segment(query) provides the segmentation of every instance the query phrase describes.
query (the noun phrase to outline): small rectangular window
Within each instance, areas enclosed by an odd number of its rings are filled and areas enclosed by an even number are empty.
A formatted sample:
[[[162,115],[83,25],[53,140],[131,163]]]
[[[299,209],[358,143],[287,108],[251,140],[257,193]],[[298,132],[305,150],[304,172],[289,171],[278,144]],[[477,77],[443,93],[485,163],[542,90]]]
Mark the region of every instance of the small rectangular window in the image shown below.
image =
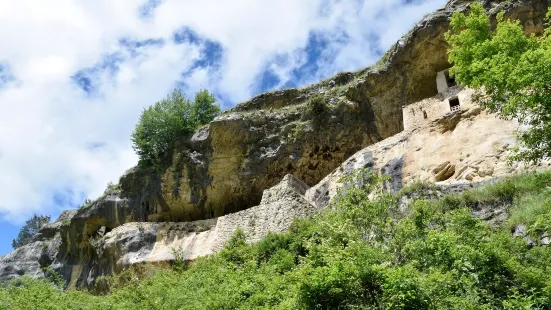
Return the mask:
[[[449,99],[450,110],[453,112],[461,110],[460,109],[460,103],[458,97],[454,97]]]

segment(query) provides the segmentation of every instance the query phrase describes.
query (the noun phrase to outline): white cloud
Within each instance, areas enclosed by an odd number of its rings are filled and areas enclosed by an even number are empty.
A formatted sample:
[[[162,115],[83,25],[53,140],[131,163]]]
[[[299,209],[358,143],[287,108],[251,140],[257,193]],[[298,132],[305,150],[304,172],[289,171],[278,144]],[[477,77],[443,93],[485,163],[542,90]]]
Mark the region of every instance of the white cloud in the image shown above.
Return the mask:
[[[318,71],[299,78],[300,83],[311,82],[342,70],[359,69],[377,60],[376,51],[387,48],[425,14],[443,5],[446,0],[427,0],[405,6],[398,0],[357,1],[353,0],[282,0],[278,1],[234,0],[230,1],[208,0],[198,1],[164,0],[144,19],[139,14],[144,3],[130,0],[103,0],[91,1],[55,0],[46,2],[27,0],[0,0],[0,65],[5,65],[16,79],[0,89],[0,214],[10,221],[20,223],[32,212],[56,214],[60,210],[53,200],[55,195],[69,190],[74,193],[69,199],[72,204],[80,203],[81,193],[91,198],[100,194],[108,181],[117,181],[119,176],[138,161],[130,146],[129,136],[142,109],[166,95],[177,82],[184,82],[189,92],[207,88],[228,99],[227,104],[234,104],[251,96],[259,75],[268,67],[280,78],[280,86],[295,79],[292,72],[307,62],[308,56],[305,50],[312,32],[318,33],[328,40],[325,52],[328,57],[318,60]],[[190,70],[204,52],[204,42],[176,44],[172,39],[173,33],[184,27],[189,28],[202,38],[218,43],[223,49],[222,58],[217,66],[195,68],[182,81],[182,73]],[[70,78],[83,69],[97,91],[89,96]],[[163,38],[165,43],[135,47],[134,53],[118,42],[122,38],[140,40]],[[111,71],[104,58],[109,55],[119,58],[117,70]],[[277,57],[284,57],[286,61],[279,63],[273,61]]]

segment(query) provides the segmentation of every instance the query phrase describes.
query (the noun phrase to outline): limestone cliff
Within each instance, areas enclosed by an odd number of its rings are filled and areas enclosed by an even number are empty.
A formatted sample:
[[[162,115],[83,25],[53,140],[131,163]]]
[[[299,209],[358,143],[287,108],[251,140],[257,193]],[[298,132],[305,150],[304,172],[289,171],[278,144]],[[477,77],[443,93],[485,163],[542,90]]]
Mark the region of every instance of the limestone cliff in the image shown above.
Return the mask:
[[[238,226],[245,228],[251,242],[257,240],[269,231],[281,231],[287,228],[293,217],[306,215],[318,207],[325,207],[337,191],[339,178],[357,168],[364,167],[392,174],[394,190],[413,180],[470,182],[510,173],[516,169],[505,165],[506,149],[515,143],[513,132],[517,124],[500,120],[469,104],[469,90],[453,89],[463,102],[460,110],[448,114],[434,113],[410,127],[408,109],[424,114],[424,108],[447,101],[447,97],[438,93],[436,79],[438,72],[447,68],[447,46],[443,37],[448,28],[448,19],[453,12],[466,10],[472,1],[451,0],[443,9],[427,16],[389,50],[378,65],[353,73],[341,73],[333,78],[302,89],[289,89],[260,95],[225,112],[211,123],[177,142],[160,171],[138,167],[130,169],[120,180],[120,188],[109,192],[88,206],[44,229],[34,242],[0,259],[0,281],[22,275],[45,276],[40,267],[50,267],[61,274],[72,287],[91,288],[98,276],[111,274],[133,264],[172,261],[174,257],[173,249],[181,249],[188,260],[217,251]],[[491,14],[503,8],[509,17],[519,18],[529,33],[542,33],[547,0],[485,2]]]
[[[543,162],[538,166],[528,166],[518,162],[509,163],[507,159],[512,147],[517,144],[515,131],[519,129],[518,122],[500,119],[473,104],[471,100],[473,90],[456,87],[446,95],[459,98],[461,103],[460,110],[435,115],[431,118],[423,119],[414,126],[390,138],[365,148],[354,155],[316,185],[307,191],[306,198],[320,208],[326,207],[342,185],[341,179],[357,169],[367,169],[391,176],[390,188],[395,192],[405,185],[418,181],[440,184],[460,184],[481,182],[519,172],[530,170],[549,168],[549,162]],[[440,105],[448,106],[448,101],[437,95],[404,108],[404,114],[411,113],[411,108],[420,112],[426,109],[437,110]]]
[[[166,170],[159,174],[151,173],[138,168],[131,171],[121,178],[122,198],[127,200],[133,212],[124,214],[129,220],[152,221],[185,221],[211,218],[249,208],[259,203],[263,190],[277,184],[285,174],[291,173],[311,187],[358,150],[403,131],[402,106],[437,95],[436,73],[449,67],[447,59],[447,45],[443,37],[448,28],[448,19],[452,12],[466,10],[470,1],[452,0],[444,8],[427,16],[389,50],[377,66],[354,73],[342,73],[331,79],[303,89],[290,89],[264,94],[238,105],[192,136],[184,138],[167,160]],[[485,1],[492,14],[503,8],[509,17],[521,19],[528,33],[543,32],[543,18],[547,9],[547,1]],[[312,107],[314,101],[323,101],[322,112]]]

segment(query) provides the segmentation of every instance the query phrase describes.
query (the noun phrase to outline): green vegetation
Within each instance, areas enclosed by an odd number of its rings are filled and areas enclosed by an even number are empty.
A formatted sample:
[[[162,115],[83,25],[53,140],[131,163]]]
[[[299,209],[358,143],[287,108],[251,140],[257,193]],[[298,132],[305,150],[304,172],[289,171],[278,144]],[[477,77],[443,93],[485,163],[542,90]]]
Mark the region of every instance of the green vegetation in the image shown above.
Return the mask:
[[[541,159],[551,157],[551,31],[548,27],[542,36],[526,36],[519,21],[504,20],[502,11],[497,17],[498,23],[494,32],[490,31],[490,20],[481,4],[472,5],[470,14],[455,13],[451,20],[451,29],[446,36],[451,48],[448,58],[453,65],[451,73],[455,75],[457,81],[462,85],[474,88],[479,91],[476,101],[483,106],[507,119],[515,118],[525,124],[529,125],[529,129],[519,132],[519,137],[525,148],[518,149],[512,159],[538,163]],[[551,10],[547,17],[551,19]]]
[[[328,105],[326,97],[322,94],[318,94],[308,99],[306,106],[307,110],[307,114],[312,115],[313,124],[314,130],[319,130],[326,125],[327,118],[330,111]]]
[[[346,184],[332,207],[306,220],[297,220],[287,234],[270,234],[257,244],[246,245],[244,231],[238,231],[219,254],[199,259],[190,265],[180,258],[172,270],[157,270],[153,276],[144,266],[97,282],[108,283],[112,292],[102,297],[72,290],[63,293],[46,280],[37,281],[22,279],[5,288],[0,288],[0,309],[98,309],[240,309],[477,309],[549,309],[551,305],[551,246],[529,246],[525,238],[511,236],[511,227],[520,223],[526,225],[533,238],[550,232],[551,172],[514,176],[481,188],[430,200],[423,199],[423,192],[437,188],[418,184],[403,191],[413,194],[407,210],[399,207],[399,196],[385,192],[382,180],[364,171],[360,171],[344,180]],[[493,226],[473,216],[470,209],[509,205],[509,220],[498,226]],[[376,199],[368,200],[369,193],[375,193]]]
[[[121,191],[121,189],[120,184],[113,184],[112,182],[108,182],[108,183],[105,190],[103,195],[106,196],[115,194]]]
[[[85,199],[83,203],[77,208],[79,209],[86,209],[92,205],[94,201],[95,200],[87,199],[89,198]]]
[[[215,104],[216,98],[206,90],[202,90],[196,94],[193,102],[189,100],[182,94],[180,90],[176,89],[164,99],[156,103],[143,111],[132,135],[132,139],[133,147],[139,157],[141,165],[150,166],[159,164],[163,155],[172,147],[174,142],[183,135],[191,132],[197,128],[212,121],[216,115],[220,113],[220,107]]]
[[[33,238],[43,225],[50,223],[51,216],[38,215],[34,214],[30,219],[26,221],[25,225],[21,228],[18,234],[17,238],[12,241],[12,245],[13,249],[16,249],[27,244],[31,242]]]
[[[69,226],[70,224],[70,219],[63,219],[62,222],[62,226]]]

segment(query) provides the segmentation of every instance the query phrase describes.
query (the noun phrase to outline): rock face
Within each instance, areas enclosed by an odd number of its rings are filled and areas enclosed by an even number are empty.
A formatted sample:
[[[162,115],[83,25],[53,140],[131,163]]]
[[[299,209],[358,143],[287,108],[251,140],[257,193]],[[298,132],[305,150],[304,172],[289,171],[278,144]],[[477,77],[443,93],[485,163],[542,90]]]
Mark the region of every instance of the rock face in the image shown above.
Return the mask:
[[[243,229],[249,242],[255,242],[266,236],[268,232],[281,233],[288,229],[294,218],[298,217],[302,218],[311,214],[315,210],[304,197],[307,188],[305,184],[291,175],[287,175],[278,185],[264,192],[262,201],[259,205],[243,211],[213,219],[191,222],[169,223],[129,223],[119,227],[106,234],[99,244],[98,251],[98,257],[106,260],[104,273],[109,274],[113,270],[120,270],[133,264],[154,262],[173,261],[176,255],[180,255],[184,260],[193,260],[201,256],[211,254],[221,249],[239,227]]]
[[[60,234],[60,229],[63,224],[70,220],[76,211],[64,211],[54,223],[45,225],[35,237],[32,242],[19,248],[5,256],[0,258],[0,283],[14,279],[24,275],[36,278],[43,278],[45,275],[44,267],[49,267],[55,259],[62,242]]]
[[[263,190],[277,184],[285,174],[291,173],[311,186],[315,184],[352,154],[361,148],[402,131],[400,120],[388,116],[382,107],[376,108],[367,101],[354,101],[332,94],[334,88],[320,86],[304,90],[287,90],[263,95],[224,114],[181,144],[167,161],[167,169],[159,174],[152,174],[138,168],[121,177],[122,195],[137,213],[131,215],[134,220],[151,221],[186,221],[212,218],[250,208],[260,202]],[[319,114],[312,107],[312,101],[319,102],[325,113]]]
[[[342,73],[331,79],[303,89],[290,89],[263,94],[235,107],[189,138],[185,138],[167,160],[167,168],[161,173],[150,173],[142,169],[133,169],[121,179],[122,197],[128,200],[130,210],[123,215],[135,221],[188,221],[212,218],[249,208],[259,203],[263,190],[277,184],[285,174],[292,173],[311,187],[358,150],[403,131],[402,107],[436,95],[437,87],[435,80],[438,72],[449,67],[444,33],[448,30],[448,20],[453,12],[466,10],[472,1],[452,0],[442,9],[427,16],[420,22],[385,55],[378,66],[353,73]],[[492,15],[503,8],[509,17],[520,19],[529,33],[542,33],[548,1],[485,1]],[[326,103],[323,114],[313,109],[311,103],[317,98]]]
[[[340,180],[354,171],[362,168],[390,175],[392,179],[391,188],[395,191],[399,190],[403,185],[417,181],[433,182],[439,184],[479,182],[537,167],[526,167],[520,163],[508,164],[507,158],[511,148],[517,144],[515,133],[519,126],[516,122],[503,120],[482,110],[471,102],[472,90],[456,88],[452,96],[457,96],[461,103],[461,109],[456,112],[451,112],[429,119],[382,142],[369,146],[358,152],[306,193],[306,197],[319,208],[327,206],[342,185]],[[424,109],[439,106],[441,102],[446,102],[439,95],[414,104],[414,108],[420,107]],[[540,168],[549,167],[549,163],[543,163]],[[409,113],[409,106],[404,109],[404,113]]]
[[[27,275],[34,278],[40,278],[44,276],[44,274],[39,263],[39,261],[42,255],[42,242],[33,242],[19,248],[0,259],[0,282],[11,280],[24,275]]]
[[[301,89],[289,89],[260,95],[225,112],[207,126],[176,142],[173,152],[168,154],[160,171],[136,166],[120,178],[120,189],[109,191],[93,203],[43,228],[34,242],[0,259],[0,281],[26,274],[38,277],[44,276],[41,267],[49,267],[63,276],[70,287],[91,288],[98,276],[114,273],[133,264],[171,262],[176,254],[190,260],[219,250],[238,227],[242,227],[252,243],[271,231],[280,232],[287,229],[293,217],[301,217],[327,205],[339,186],[339,178],[358,168],[375,169],[392,175],[392,188],[396,190],[410,181],[425,180],[445,183],[478,181],[513,172],[516,167],[508,167],[505,162],[508,148],[515,143],[513,132],[517,125],[513,122],[502,121],[468,104],[469,90],[452,89],[462,102],[460,111],[442,115],[429,109],[437,104],[446,106],[448,99],[439,95],[435,81],[438,72],[449,67],[444,36],[449,24],[448,19],[453,12],[466,10],[472,1],[452,0],[442,9],[426,17],[395,45],[376,66],[354,73],[342,73],[329,80]],[[491,15],[503,8],[511,18],[520,18],[528,33],[541,33],[548,4],[547,0],[502,2],[485,1]]]
[[[167,264],[173,262],[177,256],[182,259],[191,260],[219,251],[231,237],[238,228],[242,228],[246,235],[249,242],[255,242],[259,240],[270,232],[279,233],[286,231],[296,217],[303,218],[313,213],[315,209],[304,197],[308,186],[291,175],[286,175],[279,184],[265,191],[261,203],[257,206],[242,211],[217,218],[190,222],[176,222],[155,223],[133,222],[122,225],[102,235],[97,234],[90,236],[91,251],[88,259],[75,260],[60,253],[58,259],[64,259],[60,273],[69,275],[69,285],[84,288],[93,288],[95,280],[101,275],[108,275],[119,272],[132,265],[139,264]]]

